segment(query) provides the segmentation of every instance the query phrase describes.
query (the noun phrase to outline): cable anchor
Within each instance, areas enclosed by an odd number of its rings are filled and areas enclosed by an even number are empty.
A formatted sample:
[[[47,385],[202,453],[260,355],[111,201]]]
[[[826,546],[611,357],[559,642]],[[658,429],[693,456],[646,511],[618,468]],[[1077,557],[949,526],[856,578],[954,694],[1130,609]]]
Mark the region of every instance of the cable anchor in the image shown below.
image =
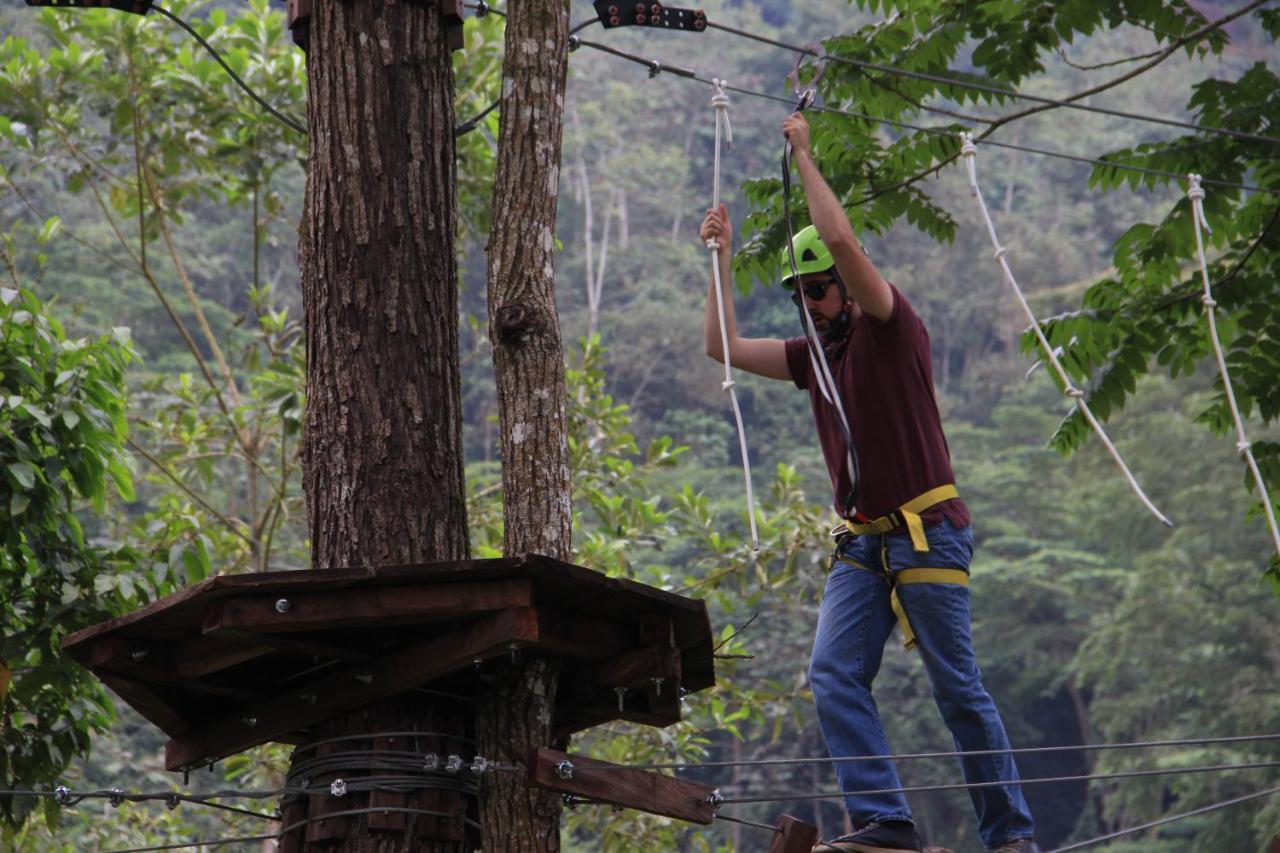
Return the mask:
[[[340,778],[336,778],[331,782],[330,789],[331,796],[338,798],[344,797],[348,791],[346,781]]]

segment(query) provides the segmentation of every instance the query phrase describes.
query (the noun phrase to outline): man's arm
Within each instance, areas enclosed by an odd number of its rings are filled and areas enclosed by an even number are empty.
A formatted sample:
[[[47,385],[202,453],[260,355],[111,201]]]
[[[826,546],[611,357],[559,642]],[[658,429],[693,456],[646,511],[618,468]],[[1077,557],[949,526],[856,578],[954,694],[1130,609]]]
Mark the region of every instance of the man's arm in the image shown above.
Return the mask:
[[[730,264],[732,256],[732,232],[726,206],[722,203],[719,208],[708,210],[700,229],[700,237],[704,242],[715,238],[719,244],[716,261],[719,265],[726,333],[730,358],[733,365],[749,372],[778,380],[791,380],[791,376],[786,357],[784,341],[777,339],[752,339],[740,337],[737,333],[732,291]],[[715,291],[715,278],[713,274],[708,288],[704,327],[704,343],[707,355],[723,364],[724,354]]]
[[[784,135],[791,141],[794,161],[801,177],[812,221],[823,243],[831,253],[837,269],[850,295],[866,313],[882,321],[888,320],[894,307],[892,290],[864,252],[839,201],[819,171],[814,161],[810,145],[808,124],[802,114],[794,113],[783,122]]]

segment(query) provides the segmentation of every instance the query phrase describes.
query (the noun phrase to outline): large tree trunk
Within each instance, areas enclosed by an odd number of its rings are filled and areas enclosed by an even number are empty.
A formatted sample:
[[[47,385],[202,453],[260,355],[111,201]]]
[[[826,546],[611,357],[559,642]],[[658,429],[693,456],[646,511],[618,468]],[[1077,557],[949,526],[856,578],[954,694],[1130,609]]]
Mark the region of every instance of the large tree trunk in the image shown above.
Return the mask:
[[[571,552],[570,478],[566,433],[566,398],[563,351],[554,299],[553,252],[567,56],[568,6],[567,1],[509,3],[505,42],[504,84],[489,258],[489,309],[502,437],[505,540],[506,554],[535,552],[566,560]],[[522,764],[530,748],[549,744],[559,661],[546,656],[528,653],[506,667],[478,703],[477,728],[482,755]],[[500,773],[485,777],[482,787],[481,820],[484,850],[538,853],[559,850],[559,797],[527,786],[523,774]]]
[[[342,568],[467,558],[469,551],[464,500],[455,259],[455,191],[453,84],[450,52],[438,6],[392,0],[318,0],[309,24],[310,159],[300,253],[307,337],[307,406],[304,477],[314,569]],[[465,716],[421,694],[408,694],[325,724],[317,733],[327,737],[397,729],[465,734]],[[369,832],[367,814],[348,818],[346,838],[324,850],[463,850],[460,820],[451,820],[455,841],[421,842],[415,815],[405,835]],[[450,812],[463,807],[459,794],[447,804],[423,794],[424,801]],[[407,804],[429,807],[414,795]]]

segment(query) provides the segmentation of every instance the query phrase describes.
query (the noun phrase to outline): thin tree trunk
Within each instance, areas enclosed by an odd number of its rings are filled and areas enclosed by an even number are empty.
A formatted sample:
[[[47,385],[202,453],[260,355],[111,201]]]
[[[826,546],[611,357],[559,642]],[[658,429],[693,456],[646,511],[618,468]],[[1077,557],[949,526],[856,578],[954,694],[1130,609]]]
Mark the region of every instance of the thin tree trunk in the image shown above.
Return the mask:
[[[462,559],[469,555],[463,482],[456,273],[453,245],[456,214],[451,57],[438,7],[390,0],[331,1],[314,3],[309,26],[309,108],[310,154],[300,256],[307,336],[307,412],[304,439],[304,478],[314,569],[324,569]],[[424,695],[411,692],[317,726],[318,737],[399,730],[466,732],[467,715]],[[435,840],[423,840],[422,821],[411,816],[407,835],[370,832],[367,814],[348,817],[346,838],[323,848],[327,851],[417,850],[462,851],[461,819],[427,821],[444,828]],[[409,796],[409,806],[430,803],[458,815],[466,806],[460,794],[427,792]]]
[[[568,2],[522,2],[509,5],[505,39],[504,87],[489,255],[489,312],[502,440],[504,503],[504,551],[510,555],[535,552],[566,560],[571,554],[571,519],[564,358],[554,297],[553,257],[568,40]],[[490,688],[477,703],[477,736],[481,753],[505,763],[523,763],[530,749],[549,744],[560,660],[528,652],[501,667]],[[522,773],[499,773],[483,777],[480,821],[484,849],[517,853],[552,853],[559,850],[560,798],[529,786]]]

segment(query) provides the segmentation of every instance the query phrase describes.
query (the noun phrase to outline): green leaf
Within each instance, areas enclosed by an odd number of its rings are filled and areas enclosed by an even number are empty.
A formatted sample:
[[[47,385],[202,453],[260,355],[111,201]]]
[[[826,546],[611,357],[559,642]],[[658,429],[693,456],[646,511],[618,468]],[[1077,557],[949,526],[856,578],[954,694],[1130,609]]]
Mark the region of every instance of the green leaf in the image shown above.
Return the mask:
[[[8,464],[7,468],[11,474],[23,488],[30,489],[34,487],[36,476],[36,470],[31,464],[24,462],[16,462]]]

